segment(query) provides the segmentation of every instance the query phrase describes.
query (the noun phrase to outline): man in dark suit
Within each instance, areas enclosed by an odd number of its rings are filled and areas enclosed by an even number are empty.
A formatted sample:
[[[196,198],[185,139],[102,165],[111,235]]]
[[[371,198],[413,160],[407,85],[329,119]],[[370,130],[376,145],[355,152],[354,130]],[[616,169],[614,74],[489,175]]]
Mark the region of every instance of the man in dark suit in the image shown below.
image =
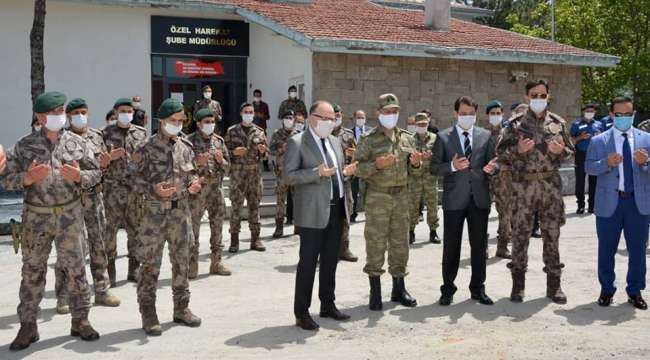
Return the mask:
[[[471,298],[489,306],[494,302],[485,294],[487,234],[488,217],[491,204],[488,178],[486,173],[491,174],[496,167],[495,154],[495,146],[489,131],[475,126],[477,105],[472,98],[464,96],[455,101],[454,115],[457,120],[456,125],[438,133],[438,139],[434,145],[431,170],[432,174],[443,177],[443,190],[444,238],[442,270],[444,283],[441,287],[440,305],[446,306],[452,303],[454,294],[457,289],[454,283],[458,271],[464,222],[467,220],[471,250],[471,259],[472,275],[470,284]]]
[[[318,100],[311,108],[306,130],[290,138],[287,143],[288,148],[284,158],[285,178],[287,184],[293,187],[294,215],[295,225],[300,228],[300,244],[299,261],[296,274],[296,283],[294,303],[294,314],[296,318],[296,325],[306,330],[316,330],[320,326],[312,319],[309,312],[316,267],[320,257],[319,278],[319,298],[321,302],[320,316],[332,318],[336,320],[347,320],[349,316],[340,312],[335,305],[335,277],[343,222],[349,218],[350,211],[347,207],[345,200],[346,193],[343,186],[345,177],[352,176],[356,170],[356,162],[344,167],[345,159],[340,142],[331,134],[335,124],[335,114],[331,103]]]

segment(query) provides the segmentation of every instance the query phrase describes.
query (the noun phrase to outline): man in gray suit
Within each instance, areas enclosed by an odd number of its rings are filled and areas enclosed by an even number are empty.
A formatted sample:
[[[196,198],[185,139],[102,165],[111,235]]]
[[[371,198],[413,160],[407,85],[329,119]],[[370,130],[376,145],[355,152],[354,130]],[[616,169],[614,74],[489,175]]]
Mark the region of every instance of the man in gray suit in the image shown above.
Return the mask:
[[[319,298],[321,302],[320,316],[332,318],[336,320],[347,320],[349,316],[340,312],[335,305],[335,279],[343,221],[349,218],[350,211],[347,207],[345,200],[346,193],[343,186],[344,179],[355,174],[357,162],[344,166],[345,157],[338,139],[331,134],[335,124],[335,114],[331,104],[324,101],[317,101],[311,107],[306,130],[290,138],[284,160],[284,174],[286,183],[293,187],[294,217],[295,226],[299,227],[300,243],[299,261],[296,274],[296,283],[294,303],[294,314],[296,318],[296,325],[306,330],[316,330],[320,327],[309,314],[315,271],[320,256],[319,281]]]
[[[441,287],[440,305],[446,306],[452,303],[454,294],[458,288],[453,284],[458,272],[464,223],[467,219],[471,252],[472,275],[470,285],[471,298],[485,305],[493,304],[492,300],[485,294],[487,234],[488,217],[491,204],[487,174],[493,173],[496,167],[495,146],[489,131],[475,126],[477,105],[472,98],[464,96],[455,101],[454,111],[457,122],[455,126],[438,133],[438,139],[434,145],[431,170],[432,174],[443,177],[443,191],[444,237],[442,270],[444,283]]]

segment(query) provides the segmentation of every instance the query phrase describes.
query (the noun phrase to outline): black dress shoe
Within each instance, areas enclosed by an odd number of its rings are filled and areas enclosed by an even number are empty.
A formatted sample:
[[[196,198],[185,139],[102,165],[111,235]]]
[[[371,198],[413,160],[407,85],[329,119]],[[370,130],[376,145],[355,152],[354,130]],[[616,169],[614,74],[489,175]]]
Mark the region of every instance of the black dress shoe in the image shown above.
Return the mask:
[[[319,329],[319,326],[308,313],[302,316],[303,317],[296,318],[296,326],[297,326],[305,330],[309,330],[313,331]]]
[[[535,231],[534,229],[531,235],[531,237],[536,238],[542,238],[542,235],[539,229],[535,229]]]
[[[636,308],[642,310],[647,310],[648,307],[647,304],[641,295],[636,295],[634,296],[630,296],[628,300],[628,302],[634,306]]]
[[[442,295],[439,300],[439,305],[444,306],[450,306],[453,301],[453,295]]]
[[[588,214],[594,214],[594,208],[589,208],[588,210]]]
[[[350,221],[351,223],[355,223],[357,218],[357,214],[355,213],[353,213],[350,217]]]
[[[584,214],[585,210],[584,206],[579,206],[576,212],[576,214],[580,214],[578,215]]]
[[[486,291],[479,291],[481,292],[476,292],[472,293],[471,298],[471,299],[476,300],[481,304],[486,305],[493,305],[494,303],[492,299],[484,292]]]
[[[434,244],[439,244],[441,243],[441,239],[439,238],[436,230],[431,230],[430,233],[430,237],[429,241]]]
[[[601,293],[598,299],[598,305],[604,307],[606,307],[611,305],[613,301],[613,294],[609,294],[602,292]]]
[[[321,309],[320,313],[320,317],[325,318],[331,318],[335,320],[342,321],[344,321],[350,319],[350,316],[339,311],[335,305],[336,304],[329,304],[331,305],[322,306]]]

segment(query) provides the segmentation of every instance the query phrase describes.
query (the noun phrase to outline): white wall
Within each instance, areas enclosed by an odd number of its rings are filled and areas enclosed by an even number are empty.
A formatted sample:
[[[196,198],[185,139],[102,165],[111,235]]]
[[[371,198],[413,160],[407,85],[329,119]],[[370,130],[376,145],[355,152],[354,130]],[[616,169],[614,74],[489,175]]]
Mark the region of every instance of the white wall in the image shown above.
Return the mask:
[[[312,101],[312,51],[292,41],[265,28],[255,24],[250,24],[251,42],[248,64],[248,99],[252,100],[254,89],[262,89],[264,101],[268,103],[271,117],[268,122],[268,129],[267,133],[269,140],[273,131],[281,125],[277,118],[278,109],[282,101],[287,99],[287,90],[290,84],[290,80],[299,77],[304,77],[305,87],[305,96],[303,100],[308,109]]]

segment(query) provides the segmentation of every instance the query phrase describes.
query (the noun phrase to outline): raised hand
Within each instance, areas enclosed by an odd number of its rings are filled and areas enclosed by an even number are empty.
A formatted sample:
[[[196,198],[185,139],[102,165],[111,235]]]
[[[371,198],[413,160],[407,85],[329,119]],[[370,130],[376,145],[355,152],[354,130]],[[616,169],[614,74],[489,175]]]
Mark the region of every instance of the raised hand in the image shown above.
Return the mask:
[[[318,170],[319,176],[324,177],[329,177],[335,174],[336,170],[336,168],[334,167],[328,168],[326,164],[322,163],[318,168]]]
[[[558,155],[562,153],[565,147],[565,145],[563,141],[552,140],[548,142],[548,148],[550,152],[556,155]]]
[[[210,154],[206,152],[206,153],[197,154],[196,157],[196,162],[198,166],[204,166],[207,164]]]
[[[202,185],[201,185],[204,180],[203,178],[199,178],[192,181],[192,182],[188,188],[189,193],[192,194],[196,194],[200,192],[202,187]]]
[[[215,159],[218,164],[222,164],[224,163],[224,159],[223,152],[222,150],[216,150],[215,154],[214,155]]]
[[[358,161],[354,161],[354,162],[350,164],[345,166],[343,171],[343,175],[346,176],[351,176],[355,174],[357,170],[358,164],[359,163]]]
[[[233,150],[233,154],[236,156],[244,156],[247,154],[248,150],[246,147],[238,147]]]
[[[110,151],[110,155],[111,161],[117,160],[125,156],[126,152],[126,151],[123,147],[115,148],[111,144]]]
[[[66,180],[72,182],[79,183],[81,180],[81,173],[79,165],[76,160],[71,164],[66,164],[62,166],[59,170],[59,174]]]
[[[494,157],[489,163],[483,167],[483,171],[487,174],[492,174],[496,168],[497,164],[497,157]]]
[[[7,163],[6,154],[4,149],[2,145],[0,145],[0,174],[4,173]]]
[[[470,167],[470,162],[467,158],[463,157],[458,157],[458,154],[454,154],[453,158],[452,159],[452,164],[454,168],[457,171],[462,171]]]
[[[40,183],[48,177],[50,170],[50,166],[46,164],[38,164],[34,159],[28,169],[24,178],[23,182],[24,186],[29,186]]]
[[[531,139],[523,138],[521,138],[518,143],[518,150],[519,154],[525,154],[529,152],[535,146],[535,142]]]
[[[623,156],[620,154],[616,153],[612,153],[608,155],[607,162],[609,167],[614,168],[612,167],[617,167],[623,160]]]
[[[390,166],[394,163],[396,159],[396,155],[392,154],[387,154],[389,155],[381,156],[377,157],[375,161],[375,165],[377,169],[384,169]]]
[[[639,149],[634,152],[634,158],[638,165],[645,165],[648,163],[649,155],[647,150],[645,149]]]
[[[154,192],[159,196],[163,198],[168,198],[172,196],[176,193],[176,187],[172,186],[167,182],[161,182],[157,184],[156,184],[154,188]]]

